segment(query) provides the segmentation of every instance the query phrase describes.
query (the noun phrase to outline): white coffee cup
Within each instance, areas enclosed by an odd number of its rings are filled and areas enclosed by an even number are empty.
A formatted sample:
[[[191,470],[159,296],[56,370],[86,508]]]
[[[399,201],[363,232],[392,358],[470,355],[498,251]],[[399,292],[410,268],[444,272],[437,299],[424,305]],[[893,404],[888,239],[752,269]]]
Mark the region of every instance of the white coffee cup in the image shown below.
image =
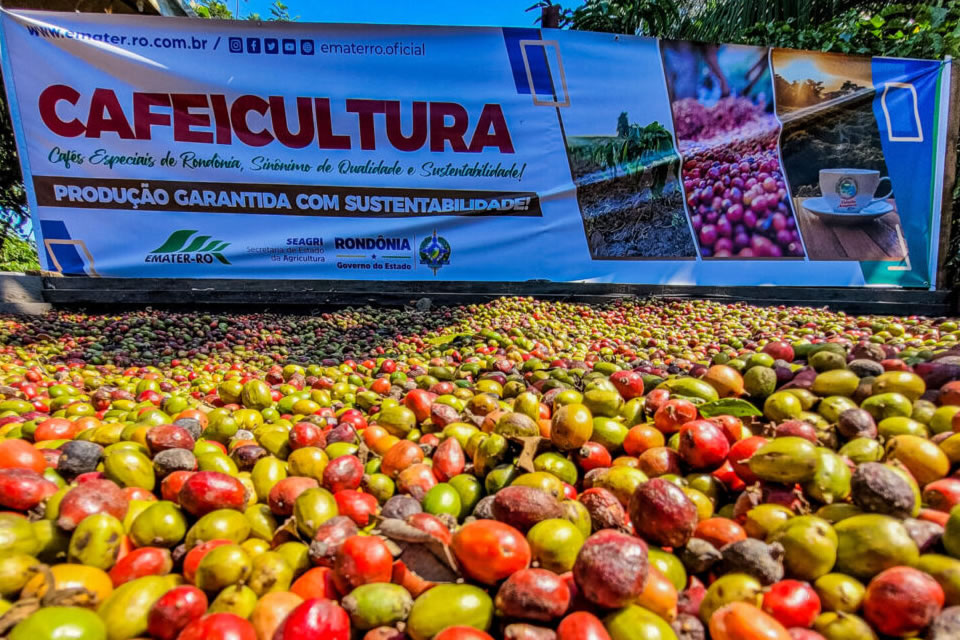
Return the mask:
[[[875,197],[876,192],[881,182],[891,180],[886,176],[881,178],[879,171],[863,169],[843,168],[835,169],[821,169],[819,173],[819,181],[822,197],[833,210],[839,212],[858,212],[875,202],[887,199],[891,196],[893,192],[891,183],[889,192],[883,196]]]

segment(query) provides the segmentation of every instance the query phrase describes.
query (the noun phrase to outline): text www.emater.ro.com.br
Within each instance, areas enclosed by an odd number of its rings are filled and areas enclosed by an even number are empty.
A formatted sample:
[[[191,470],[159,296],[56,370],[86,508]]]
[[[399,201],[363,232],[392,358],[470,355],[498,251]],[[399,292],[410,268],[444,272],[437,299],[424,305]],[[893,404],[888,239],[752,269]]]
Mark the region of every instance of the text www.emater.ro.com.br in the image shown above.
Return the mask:
[[[315,43],[314,39],[304,38],[242,37],[212,38],[155,36],[151,37],[129,34],[116,34],[108,32],[84,32],[58,27],[25,25],[31,36],[52,39],[66,39],[104,43],[118,46],[182,50],[217,50],[225,41],[229,53],[301,55],[343,55],[406,56],[424,56],[426,48],[423,42],[394,42],[386,44],[327,42]]]

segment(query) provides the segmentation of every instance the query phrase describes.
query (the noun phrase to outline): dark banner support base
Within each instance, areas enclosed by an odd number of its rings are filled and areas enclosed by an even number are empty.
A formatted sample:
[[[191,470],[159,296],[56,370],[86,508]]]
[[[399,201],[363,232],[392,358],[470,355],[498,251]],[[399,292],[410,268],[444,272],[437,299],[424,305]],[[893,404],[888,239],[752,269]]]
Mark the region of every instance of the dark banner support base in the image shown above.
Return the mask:
[[[741,302],[767,306],[794,305],[829,308],[857,314],[862,313],[939,316],[956,315],[956,297],[952,292],[903,289],[763,286],[751,287],[723,287],[550,282],[544,281],[512,282],[463,282],[300,280],[176,279],[145,279],[45,277],[43,296],[47,302],[57,305],[80,306],[124,306],[131,305],[208,306],[307,307],[357,305],[404,305],[421,298],[430,298],[434,305],[481,302],[502,296],[533,296],[546,299],[592,302],[602,302],[624,297],[653,297],[675,299],[705,299],[728,303]]]

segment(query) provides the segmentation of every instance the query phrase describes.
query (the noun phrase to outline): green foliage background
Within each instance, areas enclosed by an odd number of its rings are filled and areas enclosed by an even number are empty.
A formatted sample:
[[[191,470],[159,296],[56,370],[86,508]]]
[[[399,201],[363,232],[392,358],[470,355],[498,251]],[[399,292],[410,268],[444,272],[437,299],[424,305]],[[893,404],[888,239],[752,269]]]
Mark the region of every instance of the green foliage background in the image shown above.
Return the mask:
[[[193,8],[198,17],[212,19],[238,19],[242,16],[237,16],[230,9],[226,0],[196,0],[192,2]],[[244,15],[241,19],[256,21],[264,20],[269,21],[297,21],[300,16],[292,16],[287,5],[280,0],[274,0],[270,8],[270,15],[266,18],[255,12]]]
[[[25,241],[13,236],[7,236],[0,250],[0,271],[6,271],[21,272],[40,269],[35,243]]]

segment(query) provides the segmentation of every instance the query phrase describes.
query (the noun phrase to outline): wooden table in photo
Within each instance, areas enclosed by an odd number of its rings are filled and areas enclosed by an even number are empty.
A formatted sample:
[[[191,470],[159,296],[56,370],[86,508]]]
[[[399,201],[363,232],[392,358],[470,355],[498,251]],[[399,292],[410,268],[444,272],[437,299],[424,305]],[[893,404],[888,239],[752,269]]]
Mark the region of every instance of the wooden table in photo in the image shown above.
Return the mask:
[[[896,209],[878,218],[856,225],[843,225],[827,223],[803,207],[803,202],[809,198],[795,198],[794,203],[803,240],[808,256],[811,260],[901,261],[907,254],[901,223]],[[888,200],[891,205],[897,206],[893,200]]]

